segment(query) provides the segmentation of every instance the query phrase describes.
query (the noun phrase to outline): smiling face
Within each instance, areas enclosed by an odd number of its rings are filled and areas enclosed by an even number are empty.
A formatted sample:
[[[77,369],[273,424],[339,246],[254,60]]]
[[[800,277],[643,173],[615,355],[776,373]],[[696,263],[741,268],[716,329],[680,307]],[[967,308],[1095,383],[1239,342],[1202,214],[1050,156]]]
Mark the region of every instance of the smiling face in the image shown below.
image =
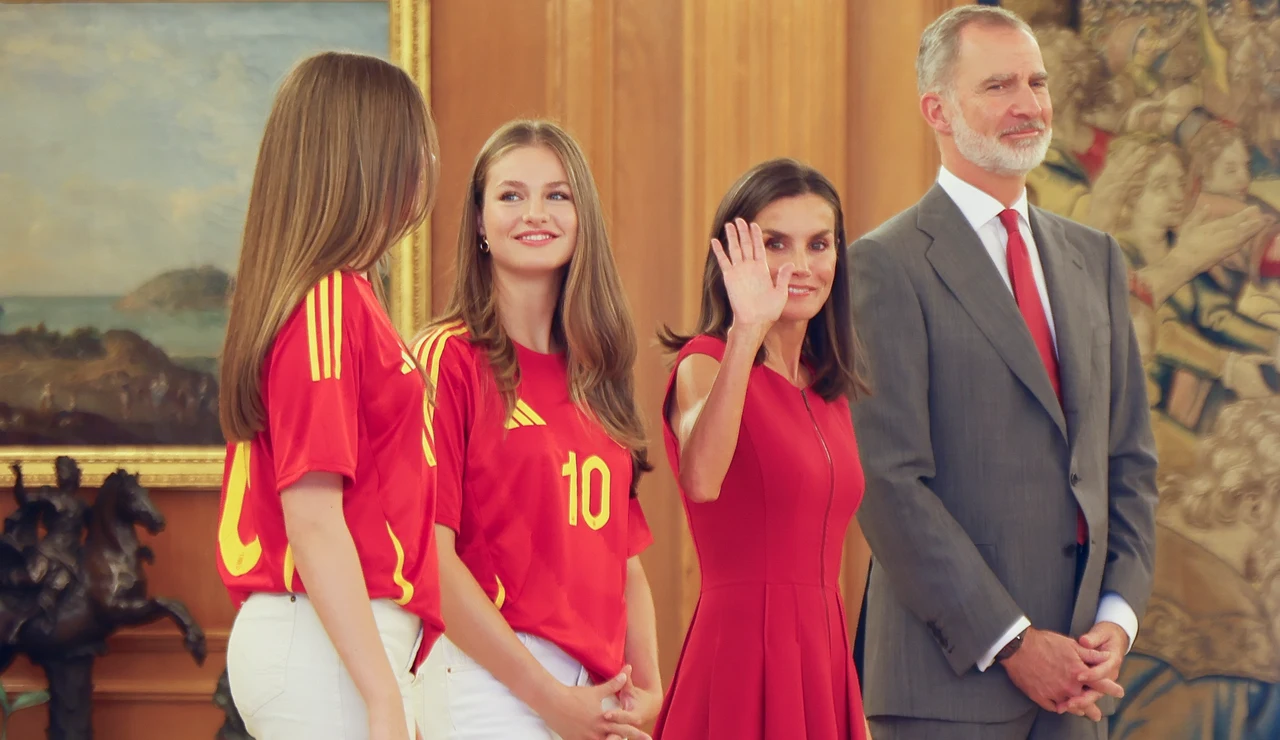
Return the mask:
[[[1047,152],[1051,140],[1052,110],[1045,68],[1036,39],[1018,28],[972,24],[962,30],[950,90],[941,97],[953,145],[963,159],[987,171],[1002,174],[1024,174],[1039,166]]]
[[[519,146],[497,159],[489,169],[482,199],[480,233],[488,242],[495,269],[505,272],[523,274],[553,272],[564,268],[573,256],[578,239],[578,215],[565,168],[555,152],[544,146]]]
[[[759,226],[764,236],[766,260],[772,277],[776,279],[778,269],[789,261],[794,267],[789,287],[789,299],[779,320],[786,321],[808,321],[819,313],[830,296],[836,273],[837,249],[835,242],[835,213],[831,204],[820,195],[810,193],[774,200],[759,212],[754,220]]]

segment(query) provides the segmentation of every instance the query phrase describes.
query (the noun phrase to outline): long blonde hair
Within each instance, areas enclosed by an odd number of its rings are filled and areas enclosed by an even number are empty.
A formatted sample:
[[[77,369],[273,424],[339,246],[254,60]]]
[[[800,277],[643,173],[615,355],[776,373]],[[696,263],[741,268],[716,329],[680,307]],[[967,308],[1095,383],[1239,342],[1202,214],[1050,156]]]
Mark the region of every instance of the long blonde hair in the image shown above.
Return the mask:
[[[462,321],[468,329],[471,343],[485,350],[509,416],[515,405],[520,373],[514,345],[504,330],[499,317],[493,267],[487,253],[481,250],[480,226],[487,176],[493,164],[513,149],[542,145],[556,154],[566,170],[578,219],[577,245],[567,268],[552,324],[552,335],[566,350],[570,396],[583,411],[596,419],[613,439],[631,451],[633,464],[632,495],[641,473],[649,471],[644,426],[635,401],[634,367],[637,351],[634,327],[610,244],[598,190],[582,149],[570,134],[550,121],[521,119],[506,123],[493,133],[477,156],[462,209],[454,286],[444,314],[418,335],[418,339],[445,325]]]
[[[249,201],[234,292],[221,359],[220,420],[224,436],[230,441],[247,441],[266,424],[260,381],[264,360],[280,329],[309,289],[324,276],[340,268],[360,272],[377,269],[390,248],[424,221],[433,203],[439,171],[438,145],[434,123],[421,91],[403,70],[376,57],[327,51],[303,60],[287,76],[279,89],[265,127]],[[380,279],[372,283],[384,305]]]

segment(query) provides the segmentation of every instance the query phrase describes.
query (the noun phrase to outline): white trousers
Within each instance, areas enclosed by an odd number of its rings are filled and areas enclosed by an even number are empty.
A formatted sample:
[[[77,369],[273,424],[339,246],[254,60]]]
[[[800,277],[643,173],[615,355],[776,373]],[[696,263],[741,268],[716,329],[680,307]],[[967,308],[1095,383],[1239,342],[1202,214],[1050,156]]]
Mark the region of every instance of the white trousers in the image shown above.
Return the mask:
[[[257,740],[367,740],[368,718],[365,703],[326,632],[311,602],[303,595],[257,593],[250,596],[237,614],[229,639],[227,658],[228,675],[232,696],[250,734]],[[415,738],[411,670],[421,632],[421,619],[388,600],[371,601],[375,620],[388,660],[396,674],[404,698],[405,720],[410,739]]]
[[[415,676],[414,695],[423,740],[561,740],[531,708],[517,698],[499,681],[442,635]],[[518,638],[541,664],[560,682],[569,686],[591,685],[588,671],[577,661],[554,644],[542,638],[518,632]],[[617,708],[617,700],[611,697],[602,703],[605,708]]]

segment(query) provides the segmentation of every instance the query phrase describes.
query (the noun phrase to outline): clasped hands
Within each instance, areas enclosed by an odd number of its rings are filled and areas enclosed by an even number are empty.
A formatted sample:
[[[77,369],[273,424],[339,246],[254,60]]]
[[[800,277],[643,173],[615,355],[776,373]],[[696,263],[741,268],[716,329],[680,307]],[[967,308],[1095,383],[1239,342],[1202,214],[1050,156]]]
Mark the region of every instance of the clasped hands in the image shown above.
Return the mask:
[[[1096,702],[1105,695],[1121,698],[1124,692],[1118,681],[1121,664],[1128,649],[1128,636],[1118,624],[1103,621],[1098,623],[1077,641],[1058,633],[1028,628],[1022,646],[1002,664],[1014,684],[1044,710],[1061,714],[1067,712],[1099,721],[1102,716]]]

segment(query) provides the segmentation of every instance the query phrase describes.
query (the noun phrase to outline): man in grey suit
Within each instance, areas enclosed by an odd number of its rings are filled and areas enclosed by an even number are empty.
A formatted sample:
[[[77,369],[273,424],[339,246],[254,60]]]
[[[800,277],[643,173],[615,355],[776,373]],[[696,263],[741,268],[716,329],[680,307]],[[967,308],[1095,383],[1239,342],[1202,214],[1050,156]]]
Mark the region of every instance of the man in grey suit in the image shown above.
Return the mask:
[[[1024,176],[1044,159],[1051,136],[1052,113],[1040,51],[1027,24],[1006,10],[964,5],[943,15],[923,33],[917,65],[922,113],[937,135],[943,165],[937,183],[922,199],[851,246],[855,317],[866,348],[873,393],[852,407],[868,484],[858,519],[874,554],[866,617],[865,702],[875,740],[981,740],[1106,738],[1106,718],[1122,691],[1116,680],[1151,591],[1156,464],[1141,362],[1128,311],[1127,265],[1112,237],[1028,205]]]

